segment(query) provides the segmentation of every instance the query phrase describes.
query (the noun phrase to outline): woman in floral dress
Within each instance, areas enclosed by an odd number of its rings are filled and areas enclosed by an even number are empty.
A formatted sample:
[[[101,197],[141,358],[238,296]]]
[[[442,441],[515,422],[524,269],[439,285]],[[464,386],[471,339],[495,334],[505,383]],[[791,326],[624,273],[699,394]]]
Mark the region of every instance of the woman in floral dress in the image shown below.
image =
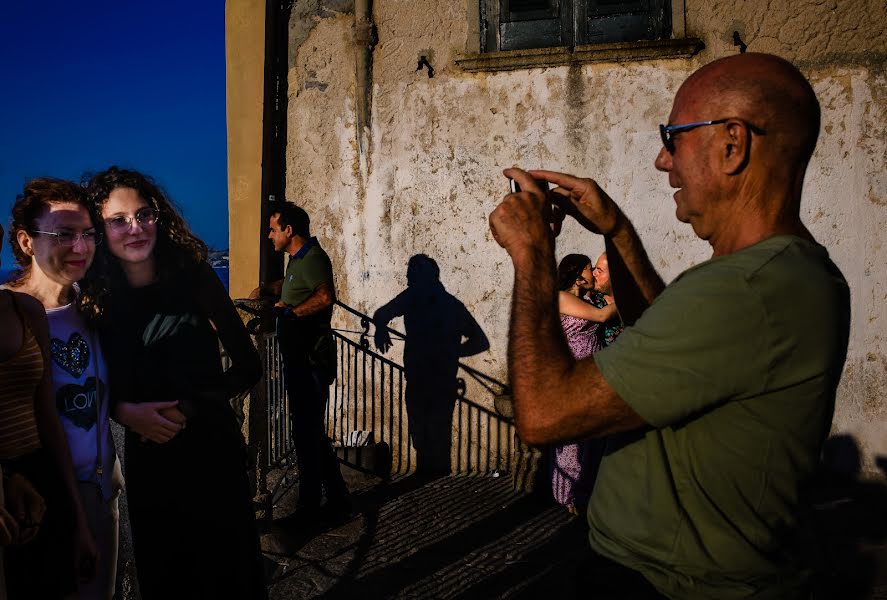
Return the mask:
[[[575,359],[582,360],[602,348],[598,330],[601,324],[618,319],[615,304],[610,303],[600,307],[592,305],[587,296],[596,287],[590,257],[578,254],[570,254],[563,258],[558,267],[559,307],[560,319],[568,344]],[[555,447],[552,469],[552,489],[555,500],[574,514],[578,513],[588,501],[589,486],[583,484],[584,458],[589,442],[582,441]]]

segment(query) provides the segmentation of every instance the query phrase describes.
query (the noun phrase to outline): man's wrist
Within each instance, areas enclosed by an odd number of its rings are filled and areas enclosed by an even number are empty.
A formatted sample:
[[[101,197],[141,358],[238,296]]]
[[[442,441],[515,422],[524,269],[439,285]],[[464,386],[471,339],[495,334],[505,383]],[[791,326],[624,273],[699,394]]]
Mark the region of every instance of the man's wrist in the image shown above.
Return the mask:
[[[614,243],[618,244],[622,242],[629,241],[634,235],[633,227],[630,220],[620,211],[619,215],[614,226],[605,236],[610,238]]]
[[[537,246],[530,246],[510,253],[514,267],[516,272],[534,271],[548,263],[553,261],[553,251],[549,248],[541,248]]]

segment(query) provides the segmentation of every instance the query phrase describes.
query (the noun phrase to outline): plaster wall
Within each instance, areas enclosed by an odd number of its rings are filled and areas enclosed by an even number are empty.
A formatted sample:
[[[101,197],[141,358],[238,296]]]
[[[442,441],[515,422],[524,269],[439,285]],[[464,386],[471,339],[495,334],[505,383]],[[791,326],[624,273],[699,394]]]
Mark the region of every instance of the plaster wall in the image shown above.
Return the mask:
[[[229,0],[226,4],[226,109],[228,149],[229,235],[230,269],[229,274],[229,286],[232,297],[245,297],[258,283],[259,246],[255,241],[260,229],[263,94],[264,86],[264,48],[265,0]]]
[[[491,238],[486,219],[508,188],[500,170],[511,165],[559,170],[595,178],[617,200],[635,224],[653,260],[666,280],[710,256],[709,247],[676,219],[667,178],[652,167],[660,145],[656,124],[666,121],[677,86],[698,66],[735,52],[731,33],[738,31],[750,50],[776,53],[797,63],[813,84],[823,106],[823,131],[807,176],[802,209],[804,220],[844,273],[851,287],[853,316],[849,353],[835,413],[834,432],[853,434],[863,451],[867,469],[873,471],[875,457],[887,457],[887,256],[883,233],[887,227],[887,32],[887,5],[879,1],[779,3],[766,1],[686,0],[687,35],[702,38],[707,48],[693,58],[587,65],[480,74],[462,72],[453,59],[477,46],[477,0],[443,0],[421,4],[407,0],[376,0],[372,14],[378,31],[370,90],[355,90],[356,55],[349,2],[296,1],[291,19],[286,197],[304,206],[313,218],[313,231],[332,256],[340,299],[369,315],[406,287],[406,263],[413,254],[425,253],[438,262],[444,287],[463,302],[490,338],[491,350],[464,361],[501,381],[507,380],[506,353],[512,270],[508,257]],[[603,247],[602,241],[569,222],[557,242],[558,256],[579,251],[594,257]],[[363,93],[371,99],[371,121],[363,153],[357,144],[356,103]],[[246,214],[232,214],[232,246],[236,235],[254,236]],[[416,69],[418,56],[426,55],[435,70],[433,78]],[[469,397],[491,406],[492,397],[469,385]]]

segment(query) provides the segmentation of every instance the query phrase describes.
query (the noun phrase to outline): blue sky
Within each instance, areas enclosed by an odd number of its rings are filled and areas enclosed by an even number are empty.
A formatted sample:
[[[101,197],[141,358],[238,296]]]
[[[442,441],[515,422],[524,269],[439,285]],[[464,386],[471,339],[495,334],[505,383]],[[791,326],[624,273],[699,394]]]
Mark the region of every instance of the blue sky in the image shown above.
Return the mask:
[[[0,15],[0,217],[6,229],[12,203],[28,178],[45,175],[79,180],[83,172],[100,170],[113,164],[134,168],[153,176],[180,207],[194,230],[213,248],[228,247],[225,104],[224,0],[76,1],[51,0],[38,2],[4,2]],[[3,267],[12,267],[12,257],[4,239],[2,257]]]

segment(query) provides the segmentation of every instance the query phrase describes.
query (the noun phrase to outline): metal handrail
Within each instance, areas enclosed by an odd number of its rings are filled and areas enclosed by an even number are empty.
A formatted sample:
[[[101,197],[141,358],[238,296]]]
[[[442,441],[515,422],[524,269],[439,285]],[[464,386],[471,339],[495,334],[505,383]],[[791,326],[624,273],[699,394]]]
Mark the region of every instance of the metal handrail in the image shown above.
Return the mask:
[[[337,350],[337,377],[331,388],[326,417],[328,434],[337,445],[340,460],[362,469],[380,472],[409,473],[416,467],[416,455],[410,440],[408,411],[406,405],[407,382],[404,366],[370,348],[371,317],[337,300],[336,306],[360,321],[360,328],[342,327],[332,330]],[[263,378],[250,394],[249,445],[257,467],[258,499],[269,505],[271,499],[263,476],[269,469],[290,461],[293,445],[288,399],[278,341],[270,322],[267,303],[237,300],[236,305],[253,317],[248,325],[262,356]],[[466,396],[468,387],[464,377],[457,377],[455,404],[451,425],[451,468],[454,473],[507,471],[511,468],[514,427],[509,419]],[[491,395],[500,396],[508,393],[508,386],[492,377],[460,362],[459,367]],[[375,444],[364,450],[347,447],[349,434],[354,431],[372,432]],[[389,333],[406,342],[406,334],[386,326]]]

